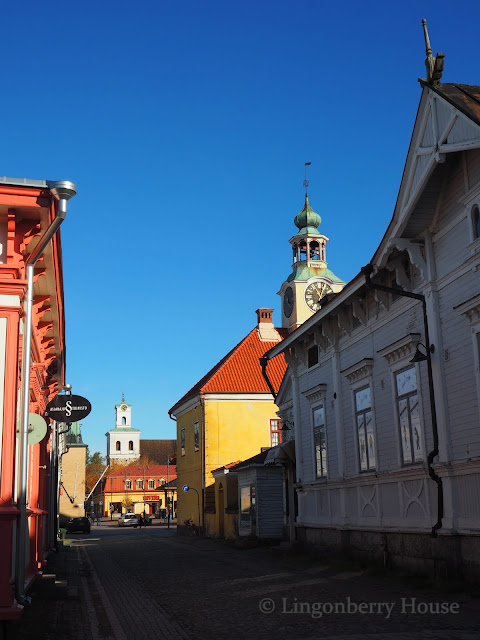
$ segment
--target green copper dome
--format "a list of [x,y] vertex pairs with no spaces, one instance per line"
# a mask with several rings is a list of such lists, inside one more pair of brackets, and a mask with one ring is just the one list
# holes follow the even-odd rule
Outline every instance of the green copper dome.
[[295,217],[294,222],[302,234],[318,235],[318,228],[321,222],[321,217],[311,208],[307,194],[305,197],[305,205],[299,214]]

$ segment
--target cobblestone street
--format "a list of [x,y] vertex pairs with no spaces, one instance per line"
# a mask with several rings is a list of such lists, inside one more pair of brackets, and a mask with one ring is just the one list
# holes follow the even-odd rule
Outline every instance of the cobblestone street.
[[141,530],[123,529],[105,523],[92,529],[91,535],[78,535],[54,557],[52,565],[58,575],[43,578],[33,590],[31,607],[26,611],[19,633],[20,640],[83,639],[91,640],[158,639],[256,638],[271,640],[280,638],[338,640],[450,640],[472,640],[480,638],[480,616],[477,599],[465,595],[408,587],[398,580],[370,577],[359,570],[329,567],[304,555],[286,555],[269,547],[240,549],[218,541],[179,536],[160,525]]

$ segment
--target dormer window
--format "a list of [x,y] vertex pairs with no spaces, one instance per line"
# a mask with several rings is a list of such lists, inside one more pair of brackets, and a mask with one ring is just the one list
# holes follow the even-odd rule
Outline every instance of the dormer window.
[[471,212],[472,220],[473,234],[474,240],[480,238],[480,212],[479,207],[478,205],[474,205]]

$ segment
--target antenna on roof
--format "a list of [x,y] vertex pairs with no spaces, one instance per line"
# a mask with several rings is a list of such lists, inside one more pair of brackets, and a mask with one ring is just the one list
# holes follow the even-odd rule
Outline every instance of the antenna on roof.
[[440,79],[441,81],[444,65],[444,61],[445,53],[438,53],[434,58],[432,51],[429,38],[426,19],[422,19],[422,23],[424,34],[426,50],[426,58],[425,63],[427,74],[427,81],[429,84],[436,85],[440,84]]
[[312,162],[305,162],[305,177],[303,183],[304,188],[305,186],[305,196],[308,197],[307,189],[309,185],[309,181],[307,179],[307,171],[306,167],[312,164],[310,163]]

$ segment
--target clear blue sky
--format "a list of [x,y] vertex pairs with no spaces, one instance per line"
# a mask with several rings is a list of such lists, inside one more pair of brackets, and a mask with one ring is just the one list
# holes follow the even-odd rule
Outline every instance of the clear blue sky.
[[75,392],[92,401],[92,414],[83,421],[83,436],[92,451],[106,452],[105,432],[114,426],[114,407],[123,393],[133,408],[133,426],[142,430],[142,438],[174,438],[175,428],[166,411],[214,364],[254,326],[258,306],[275,307],[275,322],[280,323],[280,300],[276,293],[292,268],[289,240],[295,230],[293,219],[303,205],[303,166],[310,160],[310,203],[322,217],[321,230],[330,238],[327,254],[330,269],[348,282],[371,257],[392,215],[420,95],[417,77],[425,77],[422,17],[427,18],[433,50],[446,52],[444,82],[479,83],[478,52],[479,2],[334,2],[281,0],[229,2],[214,0],[63,2],[29,0],[2,6],[2,89],[0,143],[3,175],[39,179],[70,179],[79,188],[62,229],[67,329],[67,377]]

